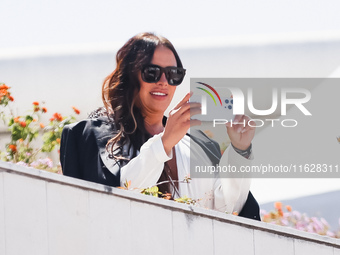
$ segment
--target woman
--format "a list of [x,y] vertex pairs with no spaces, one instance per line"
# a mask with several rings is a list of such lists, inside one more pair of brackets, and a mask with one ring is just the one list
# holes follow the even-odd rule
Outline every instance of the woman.
[[[254,207],[255,211],[249,217],[258,218],[258,205],[249,192],[250,179],[221,179],[217,178],[192,180],[188,183],[179,184],[190,173],[189,166],[190,152],[193,157],[198,160],[198,164],[212,164],[209,155],[205,153],[200,143],[192,142],[190,148],[190,139],[194,138],[186,134],[191,126],[199,125],[200,121],[190,118],[194,115],[200,113],[200,104],[189,102],[191,94],[187,94],[169,114],[168,119],[163,116],[173,97],[176,88],[183,80],[185,73],[180,59],[172,44],[166,38],[148,33],[142,33],[130,39],[118,52],[116,57],[117,65],[115,70],[105,79],[102,91],[104,107],[91,115],[91,118],[66,127],[63,132],[61,144],[61,162],[64,174],[70,176],[111,186],[122,186],[129,181],[131,188],[146,188],[154,186],[160,182],[164,183],[160,188],[162,192],[171,192],[173,198],[185,195],[196,200],[202,206],[231,213],[245,211],[244,207]],[[250,164],[251,152],[251,141],[254,135],[254,128],[235,125],[226,127],[232,144],[222,156],[219,164],[244,165]],[[236,117],[241,121],[248,117],[242,116]]]

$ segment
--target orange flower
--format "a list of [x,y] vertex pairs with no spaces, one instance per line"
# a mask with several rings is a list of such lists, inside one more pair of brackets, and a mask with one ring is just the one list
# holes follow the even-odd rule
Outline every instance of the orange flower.
[[39,104],[40,103],[36,101],[32,103],[34,104],[32,105],[38,106]]
[[14,122],[17,123],[19,122],[20,116],[15,118],[14,117]]
[[47,108],[46,107],[42,107],[42,112],[45,113],[47,112]]
[[11,144],[10,143],[9,148],[12,152],[16,152],[17,150],[17,149],[16,145]]
[[36,122],[38,120],[34,119],[33,118],[32,122]]
[[4,96],[7,95],[7,90],[3,89],[0,89],[0,96]]
[[274,205],[277,210],[282,210],[282,203],[280,202],[275,202],[275,204]]
[[278,214],[282,217],[283,217],[283,213],[282,209],[278,209]]
[[62,119],[63,119],[61,114],[57,113],[54,113],[53,116],[52,120],[62,121]]
[[271,218],[270,214],[266,214],[264,215],[263,216],[263,221],[265,221],[271,219]]
[[10,88],[11,87],[6,86],[8,85],[2,84],[4,85],[0,85],[0,89],[2,90],[2,89],[6,90]]
[[238,214],[238,212],[234,211],[232,214],[237,216]]
[[60,138],[57,138],[56,141],[59,145],[60,143]]
[[165,193],[164,195],[163,193],[163,198],[167,200],[170,200],[171,198],[171,194],[169,193]]
[[21,143],[24,141],[21,137],[18,141]]
[[80,110],[73,106],[74,107],[72,107],[74,111],[76,114],[80,114]]
[[14,98],[11,96],[9,96],[9,100],[12,101],[14,101]]
[[36,112],[40,110],[40,108],[36,106],[34,108],[34,112]]
[[291,212],[292,211],[292,207],[289,205],[286,206],[287,211]]
[[46,126],[42,123],[39,124],[42,129]]
[[27,122],[23,121],[21,123],[20,121],[20,125],[23,127],[26,127],[26,123]]

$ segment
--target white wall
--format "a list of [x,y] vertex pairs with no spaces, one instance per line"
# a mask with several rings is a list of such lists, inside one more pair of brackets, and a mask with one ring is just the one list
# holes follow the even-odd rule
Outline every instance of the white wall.
[[[176,104],[189,90],[190,78],[219,77],[227,78],[232,77],[241,78],[248,77],[252,78],[257,77],[265,78],[270,77],[305,77],[309,78],[318,77],[328,77],[340,64],[340,34],[331,35],[322,33],[318,33],[310,35],[287,35],[279,37],[271,36],[264,36],[242,37],[237,39],[224,37],[205,39],[199,38],[188,41],[174,41],[184,66],[187,70],[187,75],[183,83],[178,88],[172,106]],[[115,56],[118,46],[113,43],[111,48],[106,44],[86,49],[81,44],[78,48],[62,49],[37,49],[32,55],[27,52],[21,52],[21,56],[8,54],[0,57],[0,66],[1,82],[11,85],[17,111],[22,112],[30,108],[33,101],[45,101],[49,111],[47,115],[46,120],[56,111],[66,114],[73,113],[71,106],[77,106],[81,111],[80,118],[84,117],[95,108],[101,105],[101,86],[104,79],[115,67]]]
[[294,255],[307,254],[340,255],[340,240],[260,222],[218,212],[165,200],[75,179],[34,169],[29,169],[8,163],[0,162],[0,253],[5,255],[20,254],[123,254],[249,254],[268,255],[275,254]]

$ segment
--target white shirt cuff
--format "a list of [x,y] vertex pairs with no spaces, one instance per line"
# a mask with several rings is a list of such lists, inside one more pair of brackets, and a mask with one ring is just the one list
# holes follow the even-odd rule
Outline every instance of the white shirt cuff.
[[173,154],[171,150],[170,155],[167,155],[165,151],[163,143],[161,137],[162,139],[162,134],[159,134],[154,136],[155,141],[153,143],[152,149],[154,153],[154,154],[159,162],[165,162],[173,158]]

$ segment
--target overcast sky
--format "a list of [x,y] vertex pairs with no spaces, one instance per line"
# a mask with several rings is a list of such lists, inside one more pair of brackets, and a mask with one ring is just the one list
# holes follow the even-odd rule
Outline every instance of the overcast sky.
[[0,0],[0,48],[68,44],[111,42],[116,41],[123,42],[134,35],[142,31],[149,31],[161,34],[170,39],[200,37],[243,35],[288,33],[318,31],[340,30],[340,0],[295,0],[273,1],[268,0],[210,1],[197,0],[193,1],[175,0],[170,1],[150,0],[136,1],[94,0],[60,0],[56,1],[48,0]]

